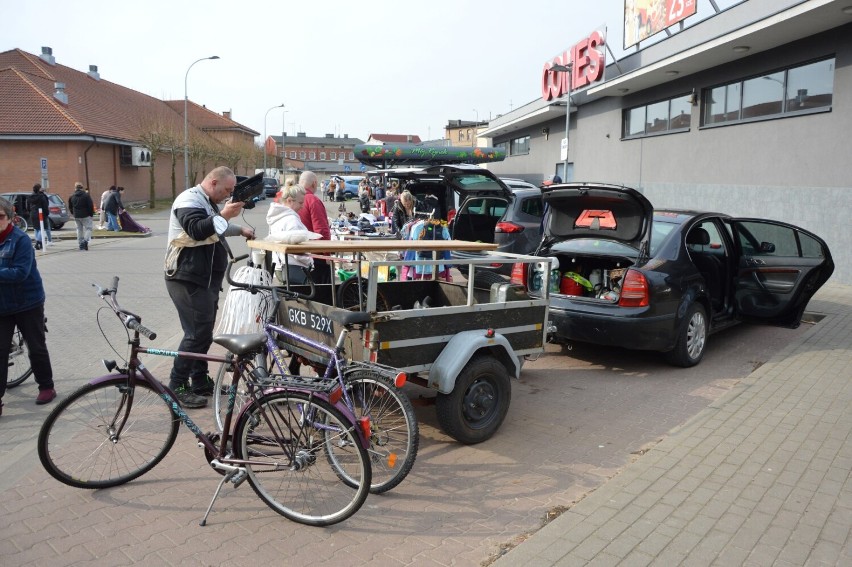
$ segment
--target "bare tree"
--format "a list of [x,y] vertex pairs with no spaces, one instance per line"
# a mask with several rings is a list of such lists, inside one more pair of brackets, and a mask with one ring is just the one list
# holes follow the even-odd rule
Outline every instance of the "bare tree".
[[174,152],[176,150],[175,141],[178,135],[176,122],[174,116],[165,112],[142,115],[138,124],[138,142],[150,152],[149,185],[149,207],[153,209],[156,205],[156,162],[160,153]]

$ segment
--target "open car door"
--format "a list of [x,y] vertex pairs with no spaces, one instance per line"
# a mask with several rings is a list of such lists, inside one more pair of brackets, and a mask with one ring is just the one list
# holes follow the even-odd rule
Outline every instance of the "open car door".
[[734,283],[734,298],[738,316],[744,320],[793,327],[798,326],[808,302],[820,287],[828,280],[834,269],[834,264],[827,244],[814,234],[795,226],[784,223],[762,219],[728,219],[738,251],[737,274]]

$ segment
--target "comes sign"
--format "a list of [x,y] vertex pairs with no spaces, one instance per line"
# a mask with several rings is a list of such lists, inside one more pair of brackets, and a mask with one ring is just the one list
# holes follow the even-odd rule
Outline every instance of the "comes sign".
[[[602,80],[606,63],[605,50],[605,32],[595,31],[562,54],[545,63],[542,75],[542,95],[545,101],[549,101]],[[567,65],[574,62],[570,73],[551,70],[554,64]]]

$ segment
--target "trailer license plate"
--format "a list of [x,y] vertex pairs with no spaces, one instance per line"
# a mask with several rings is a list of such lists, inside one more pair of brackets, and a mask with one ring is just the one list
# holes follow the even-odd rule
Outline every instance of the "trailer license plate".
[[292,324],[333,336],[332,323],[328,317],[304,311],[296,308],[288,307],[288,319]]

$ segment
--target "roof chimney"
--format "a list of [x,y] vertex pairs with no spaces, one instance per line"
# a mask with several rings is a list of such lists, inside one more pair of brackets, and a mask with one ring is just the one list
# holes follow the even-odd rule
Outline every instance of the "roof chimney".
[[100,76],[98,71],[98,67],[95,65],[90,65],[89,67],[88,76],[89,76],[95,80],[99,81],[100,80]]
[[325,138],[333,138],[335,134],[327,133],[325,134]]
[[223,111],[222,116],[223,114],[223,117],[230,120],[232,111],[230,110],[228,111]]
[[68,106],[68,97],[65,91],[65,83],[55,82],[54,85],[55,88],[54,97],[57,101],[64,105]]
[[52,54],[52,48],[50,47],[44,46],[41,48],[42,52],[40,58],[44,61],[51,65],[55,65],[55,59]]

